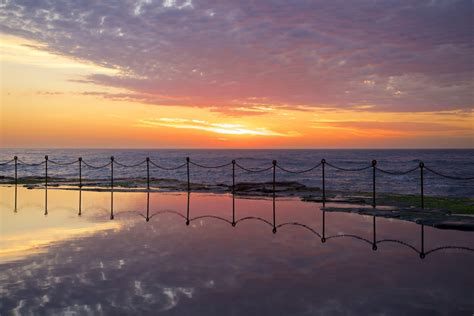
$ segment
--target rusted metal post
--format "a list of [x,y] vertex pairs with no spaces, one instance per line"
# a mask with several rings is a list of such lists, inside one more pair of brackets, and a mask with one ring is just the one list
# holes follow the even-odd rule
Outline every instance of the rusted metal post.
[[79,168],[79,188],[82,188],[82,157],[80,157],[78,158]]
[[186,157],[187,171],[187,189],[189,193],[190,191],[190,175],[189,164],[190,160],[189,157]]
[[147,172],[147,190],[150,190],[150,165],[149,167],[150,158],[148,157],[146,158]]
[[326,160],[324,159],[321,160],[322,168],[322,185],[323,203],[323,207],[325,207],[326,200],[325,187],[325,168]]
[[376,160],[372,160],[373,178],[373,188],[372,205],[374,209],[376,206],[376,166],[377,162]]
[[17,177],[17,163],[18,157],[16,156],[14,156],[14,160],[15,176],[15,186],[14,203],[14,211],[16,214],[17,210],[17,186],[18,182]]
[[48,155],[45,155],[45,211],[44,215],[48,215]]
[[421,190],[421,208],[424,209],[424,163],[422,162],[419,163],[420,170],[420,174]]
[[235,164],[236,164],[235,160],[232,160],[232,194],[236,193],[235,192]]
[[114,158],[115,157],[111,156],[111,184],[110,182],[111,190],[111,210],[110,219],[112,220],[114,219],[113,204],[114,200],[113,196],[114,182]]
[[114,187],[114,158],[113,156],[110,158],[111,162],[111,180],[110,185],[112,191]]
[[45,186],[47,189],[48,183],[48,155],[45,155]]
[[18,157],[16,156],[14,156],[14,164],[15,180],[15,185],[16,187],[18,183],[17,176],[17,171]]
[[235,219],[235,164],[236,164],[235,160],[232,160],[232,223],[232,227],[234,227],[236,226]]

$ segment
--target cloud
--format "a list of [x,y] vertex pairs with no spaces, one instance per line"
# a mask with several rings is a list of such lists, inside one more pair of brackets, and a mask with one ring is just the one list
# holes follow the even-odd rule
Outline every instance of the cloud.
[[347,131],[359,135],[371,135],[386,136],[421,135],[438,135],[442,133],[444,136],[448,135],[461,136],[470,134],[474,135],[472,129],[466,127],[454,126],[440,123],[422,122],[396,122],[374,121],[332,121],[315,121],[311,128],[322,129],[334,129]]
[[213,107],[233,115],[256,114],[254,105],[235,103],[250,97],[264,98],[266,105],[292,107],[331,107],[354,108],[373,103],[372,111],[444,111],[472,108],[474,87],[472,76],[474,70],[472,36],[472,1],[360,1],[348,3],[344,1],[277,1],[263,0],[249,4],[236,1],[193,0],[135,1],[128,0],[83,2],[79,1],[29,1],[11,0],[0,3],[0,31],[33,40],[41,44],[40,48],[49,52],[68,56],[117,70],[117,74],[93,74],[83,81],[128,90],[127,98],[149,104]]
[[159,126],[183,129],[192,129],[210,132],[212,133],[232,135],[241,135],[264,136],[295,136],[292,133],[286,134],[273,131],[262,127],[254,128],[248,128],[240,124],[226,123],[212,123],[200,120],[192,120],[180,118],[162,118],[158,119],[144,119],[139,121],[139,126],[150,127]]

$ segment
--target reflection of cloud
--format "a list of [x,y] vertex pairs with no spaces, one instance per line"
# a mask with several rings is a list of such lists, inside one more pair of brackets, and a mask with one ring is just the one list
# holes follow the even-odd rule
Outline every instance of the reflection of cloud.
[[[118,71],[114,73],[90,75],[85,81],[127,89],[131,95],[125,97],[144,103],[201,106],[220,108],[237,107],[233,100],[251,97],[271,105],[285,104],[291,107],[301,104],[312,106],[351,107],[375,103],[378,111],[427,111],[472,108],[472,71],[472,5],[470,1],[431,1],[377,2],[366,0],[348,3],[341,1],[299,1],[286,4],[263,0],[244,5],[240,1],[182,0],[148,1],[98,1],[87,5],[80,1],[25,1],[13,0],[0,4],[0,31],[35,41],[39,49],[78,59]],[[255,114],[254,107],[239,114]]]
[[49,244],[68,238],[75,238],[93,235],[98,232],[109,230],[116,230],[120,228],[119,224],[115,222],[108,222],[104,223],[88,223],[88,226],[84,227],[76,227],[62,228],[58,227],[43,229],[38,229],[34,231],[35,239],[31,238],[32,231],[30,231],[23,233],[15,233],[15,235],[11,235],[3,234],[0,251],[0,262],[12,260],[28,255],[44,251]]
[[159,126],[183,129],[193,129],[211,132],[220,134],[239,135],[262,136],[294,136],[291,134],[285,134],[277,132],[261,127],[251,129],[240,124],[218,123],[212,123],[200,120],[191,120],[179,118],[162,118],[156,119],[140,120],[140,125],[149,127],[152,126]]

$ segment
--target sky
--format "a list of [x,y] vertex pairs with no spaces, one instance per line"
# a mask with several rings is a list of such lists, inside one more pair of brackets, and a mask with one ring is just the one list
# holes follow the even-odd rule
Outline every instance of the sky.
[[110,148],[474,148],[474,76],[473,1],[383,1],[371,0],[343,1],[282,1],[186,0],[32,1],[2,0],[0,4],[1,94],[0,143],[2,147],[41,148],[65,147]]

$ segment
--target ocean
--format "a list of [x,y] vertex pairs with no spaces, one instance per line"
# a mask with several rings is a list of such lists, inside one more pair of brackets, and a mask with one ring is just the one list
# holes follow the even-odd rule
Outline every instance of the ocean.
[[[235,177],[236,183],[247,182],[272,182],[272,161],[277,160],[276,180],[280,182],[292,181],[313,187],[322,187],[322,170],[321,166],[304,173],[292,173],[310,169],[320,163],[322,158],[327,161],[325,168],[326,190],[357,192],[372,192],[372,160],[377,160],[376,181],[378,192],[405,194],[418,194],[420,190],[420,174],[419,163],[424,162],[424,194],[429,196],[474,197],[474,181],[462,179],[474,176],[474,149],[384,150],[356,150],[352,149],[330,150],[238,150],[134,149],[0,149],[0,163],[8,162],[16,155],[20,161],[18,168],[18,177],[35,176],[39,177],[44,176],[45,168],[44,164],[34,166],[26,165],[44,162],[44,155],[49,155],[48,176],[58,178],[77,179],[79,170],[78,157],[83,158],[82,173],[83,179],[110,179],[110,166],[98,169],[86,166],[102,166],[110,163],[110,157],[114,156],[114,178],[123,180],[141,178],[146,178],[147,172],[145,158],[149,157],[153,163],[150,167],[150,178],[187,181],[186,157],[190,157],[190,181],[194,183],[232,185],[232,160],[236,160]],[[14,173],[14,162],[0,166],[0,177],[12,177]],[[239,167],[251,170],[269,169],[261,172],[249,172]],[[398,173],[413,170],[405,174],[389,174],[382,171]],[[431,170],[446,176],[460,179],[447,178],[431,172]],[[214,167],[225,165],[220,168],[203,168],[198,165]],[[61,165],[70,161],[71,165]],[[176,170],[165,170],[180,167]]]
[[[308,203],[297,197],[270,199],[225,194],[172,192],[134,190],[33,190],[23,186],[0,185],[0,291],[2,295],[0,314],[49,315],[63,314],[94,315],[162,314],[171,315],[310,315],[318,314],[453,315],[471,314],[474,309],[473,286],[474,245],[472,231],[435,228],[421,221],[413,222],[384,217],[383,206],[373,216],[327,210],[319,203]],[[325,172],[327,190],[368,191],[372,189],[372,159],[377,159],[376,182],[378,191],[419,194],[420,171],[417,167],[421,161],[430,169],[452,177],[468,178],[473,175],[473,150],[92,150],[79,149],[27,150],[2,149],[0,162],[7,162],[17,155],[21,162],[18,166],[18,176],[44,176],[45,164],[30,166],[23,163],[43,163],[45,154],[49,156],[48,177],[53,183],[59,177],[76,180],[78,175],[78,157],[82,157],[83,179],[103,178],[106,187],[111,173],[110,156],[114,156],[114,179],[133,179],[146,177],[146,158],[165,168],[184,166],[176,170],[166,170],[151,166],[151,177],[187,181],[186,157],[190,156],[190,180],[194,183],[231,183],[233,158],[243,169],[269,169],[255,174],[236,167],[236,182],[269,182],[273,180],[273,159],[277,160],[276,181],[293,181],[312,186],[321,186],[321,166],[304,173],[289,173],[284,170],[301,171],[310,169],[326,159]],[[424,170],[425,194],[473,197],[473,181],[448,179]],[[0,177],[14,176],[14,164],[0,165]],[[413,171],[403,175],[386,174],[379,170],[408,171]],[[213,169],[202,168],[198,165],[225,166]],[[449,221],[458,221],[458,217],[445,217]],[[337,169],[364,169],[359,171],[346,171]]]

